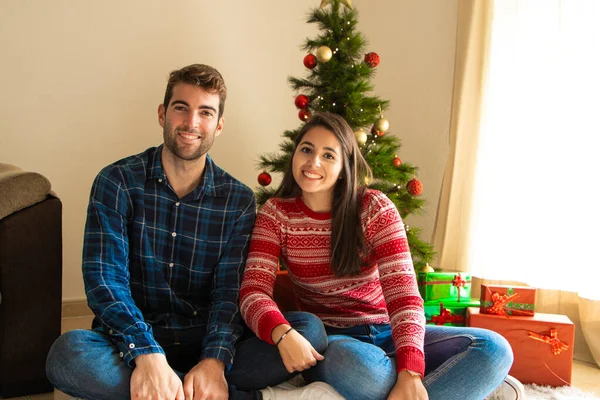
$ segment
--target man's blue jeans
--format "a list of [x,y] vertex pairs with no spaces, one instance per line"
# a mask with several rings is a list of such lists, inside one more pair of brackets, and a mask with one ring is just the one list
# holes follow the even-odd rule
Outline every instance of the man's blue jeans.
[[[72,396],[90,400],[130,400],[130,381],[132,370],[120,358],[118,349],[101,329],[93,330],[75,330],[67,332],[57,339],[49,353],[46,366],[47,375],[51,383],[59,390]],[[295,374],[288,373],[276,348],[252,335],[247,339],[238,341],[233,365],[226,377],[229,387],[229,398],[235,400],[250,400],[263,398],[258,389],[278,384],[292,378]],[[183,331],[177,332],[154,329],[154,335],[165,351],[169,364],[183,381],[185,374],[198,362],[201,351],[201,342],[192,340],[193,331]],[[302,312],[286,312],[286,318],[295,329],[311,342],[314,348],[322,354],[327,346],[327,337],[322,323],[315,315]]]
[[[316,367],[302,373],[307,381],[326,381],[348,399],[386,399],[396,381],[394,346],[389,325],[363,325],[347,329],[324,328],[320,320],[312,314],[300,312],[290,312],[284,314],[292,326],[310,341],[314,348],[326,357]],[[502,382],[512,364],[512,352],[508,343],[499,335],[493,332],[476,328],[442,327],[427,325],[425,341],[426,375],[423,381],[431,400],[440,399],[481,400]],[[47,375],[56,388],[72,396],[93,400],[108,399],[112,400],[129,399],[129,383],[132,370],[123,363],[108,335],[96,330],[78,330],[64,333],[52,347],[48,356]],[[286,371],[277,348],[255,337],[238,341],[233,367],[226,375],[231,399],[261,399],[261,394],[256,390],[283,382],[295,376]],[[197,362],[200,349],[197,344],[183,345],[168,345],[163,338],[161,344],[165,350],[168,361],[182,379],[187,371]]]

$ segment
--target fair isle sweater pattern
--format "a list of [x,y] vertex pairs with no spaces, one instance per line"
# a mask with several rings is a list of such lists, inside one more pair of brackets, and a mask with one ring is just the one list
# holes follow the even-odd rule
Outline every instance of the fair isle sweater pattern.
[[363,197],[361,220],[368,248],[367,265],[359,276],[337,278],[330,270],[331,213],[317,213],[309,209],[300,198],[271,198],[260,209],[256,219],[240,294],[240,307],[242,315],[249,327],[262,339],[272,344],[270,333],[278,324],[287,323],[273,299],[273,290],[279,257],[284,261],[294,285],[294,289],[300,310],[316,314],[326,326],[345,327],[366,324],[379,324],[390,323],[396,350],[396,361],[398,372],[404,368],[424,374],[424,361],[423,348],[425,328],[425,321],[422,298],[419,293],[403,222],[394,205],[383,193],[369,189]]

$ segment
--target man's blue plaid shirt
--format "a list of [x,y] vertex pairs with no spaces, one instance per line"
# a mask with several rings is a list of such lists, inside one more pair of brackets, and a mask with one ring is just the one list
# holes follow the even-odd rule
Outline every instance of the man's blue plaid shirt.
[[152,326],[175,330],[200,327],[203,332],[201,358],[217,358],[230,367],[234,354],[234,344],[243,331],[238,305],[238,296],[256,211],[254,194],[250,189],[221,169],[207,156],[205,169],[200,186],[180,200],[171,188],[161,163],[161,146],[110,164],[98,174],[92,186],[84,238],[83,271],[87,299],[96,319],[117,345],[125,362],[132,367],[134,357],[142,354],[165,353],[152,334]]

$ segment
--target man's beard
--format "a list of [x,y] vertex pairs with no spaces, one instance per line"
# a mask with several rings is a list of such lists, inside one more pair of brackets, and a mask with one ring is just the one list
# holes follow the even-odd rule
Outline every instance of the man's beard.
[[[196,129],[192,130],[185,126],[179,127],[173,130],[169,124],[165,124],[163,131],[163,134],[165,145],[172,154],[181,159],[187,161],[193,161],[199,159],[209,151],[214,141],[214,132],[211,134],[202,133]],[[197,149],[190,153],[185,151],[182,147],[178,145],[176,138],[180,129],[183,131],[200,136],[200,144]]]

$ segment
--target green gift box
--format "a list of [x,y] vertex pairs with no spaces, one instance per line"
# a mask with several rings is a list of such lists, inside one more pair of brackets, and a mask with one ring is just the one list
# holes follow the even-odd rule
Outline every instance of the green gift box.
[[466,326],[466,309],[469,307],[480,307],[480,301],[471,299],[459,302],[453,301],[442,302],[436,301],[431,301],[424,303],[424,309],[427,324],[434,325],[461,326]]
[[426,302],[435,300],[440,301],[447,301],[466,302],[471,301],[471,278],[470,274],[458,272],[419,272],[417,276],[419,291],[422,297]]

